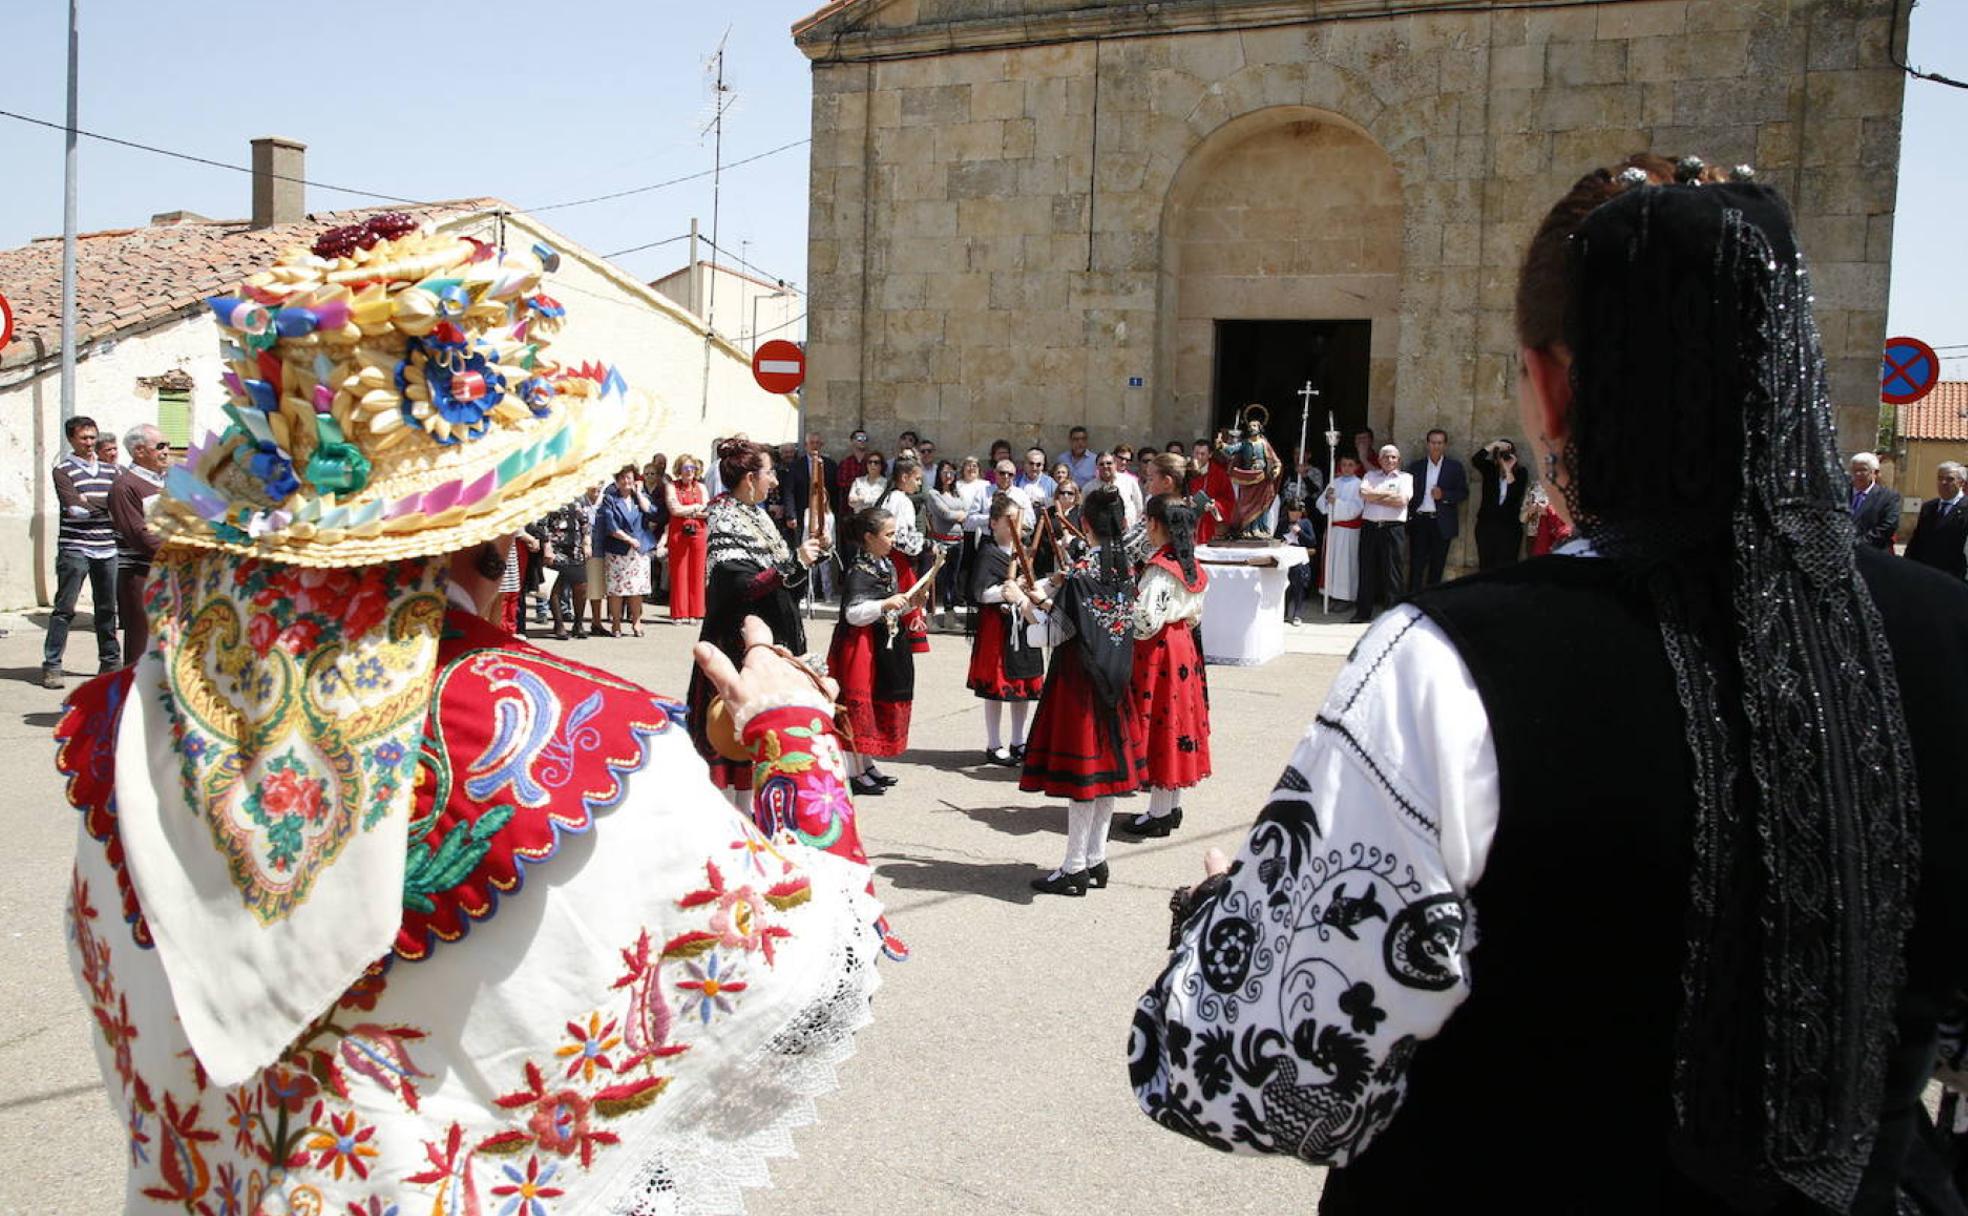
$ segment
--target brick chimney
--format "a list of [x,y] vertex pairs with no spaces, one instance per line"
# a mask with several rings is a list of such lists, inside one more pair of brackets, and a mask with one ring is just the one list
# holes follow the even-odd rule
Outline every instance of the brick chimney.
[[303,184],[305,144],[286,138],[270,136],[252,139],[252,228],[259,229],[273,225],[298,222],[305,218],[305,204]]

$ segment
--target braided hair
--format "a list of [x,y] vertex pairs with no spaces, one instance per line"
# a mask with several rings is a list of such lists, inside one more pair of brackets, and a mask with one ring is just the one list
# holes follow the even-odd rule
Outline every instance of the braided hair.
[[1100,580],[1110,583],[1122,582],[1128,578],[1126,555],[1120,541],[1126,527],[1126,516],[1119,489],[1111,484],[1100,484],[1088,493],[1083,504],[1082,519],[1100,548]]
[[1169,538],[1169,546],[1186,579],[1193,583],[1197,576],[1195,561],[1195,535],[1197,523],[1197,513],[1193,505],[1181,496],[1173,494],[1161,494],[1151,499],[1144,510],[1147,518],[1161,523]]

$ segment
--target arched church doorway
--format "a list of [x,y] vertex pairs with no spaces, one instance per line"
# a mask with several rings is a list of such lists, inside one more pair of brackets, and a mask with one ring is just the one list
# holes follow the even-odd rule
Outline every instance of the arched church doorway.
[[[1365,426],[1385,426],[1392,413],[1399,342],[1402,200],[1400,177],[1386,153],[1359,127],[1340,116],[1303,107],[1272,107],[1230,121],[1199,143],[1176,172],[1164,210],[1162,287],[1158,360],[1168,391],[1158,405],[1169,433],[1210,435],[1255,401],[1270,414],[1269,435],[1282,455],[1297,453],[1304,417],[1306,458],[1325,466],[1328,410],[1342,434],[1341,451],[1352,451],[1351,435]],[[1308,381],[1318,394],[1307,411],[1301,394]]]

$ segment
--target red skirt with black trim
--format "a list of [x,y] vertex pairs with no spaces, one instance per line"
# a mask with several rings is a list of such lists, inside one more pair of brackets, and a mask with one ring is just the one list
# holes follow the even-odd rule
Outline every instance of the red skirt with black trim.
[[[839,721],[854,736],[842,745],[857,754],[879,757],[895,757],[907,749],[913,700],[882,695],[903,680],[912,688],[913,657],[900,638],[887,654],[878,653],[887,643],[887,627],[879,621],[865,626],[838,625],[827,658],[829,672],[840,685]],[[896,669],[900,664],[912,669],[905,675]]]
[[1208,691],[1203,662],[1192,626],[1187,621],[1169,624],[1151,638],[1135,640],[1129,692],[1129,706],[1138,758],[1137,771],[1144,786],[1174,789],[1192,787],[1211,774]]
[[979,613],[967,677],[967,687],[981,698],[999,701],[1031,701],[1039,699],[1044,687],[1043,664],[1037,655],[1032,657],[1038,665],[1037,673],[1027,677],[1012,676],[1006,673],[1007,646],[1010,640],[1010,624],[1008,614],[996,605],[979,605]]
[[[916,607],[901,617],[901,630],[907,645],[915,653],[925,653],[929,652],[928,630],[929,624],[926,610]],[[905,593],[915,586],[919,579],[913,565],[914,558],[898,549],[890,549],[889,558],[896,571],[898,592]]]
[[1132,741],[1133,715],[1099,703],[1085,670],[1078,645],[1070,644],[1058,648],[1028,735],[1019,789],[1078,801],[1132,792],[1139,786],[1136,750]]

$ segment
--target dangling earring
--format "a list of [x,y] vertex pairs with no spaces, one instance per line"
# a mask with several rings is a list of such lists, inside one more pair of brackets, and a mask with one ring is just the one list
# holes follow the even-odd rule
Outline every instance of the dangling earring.
[[1546,480],[1555,483],[1559,464],[1558,456],[1554,453],[1547,452],[1544,458]]

